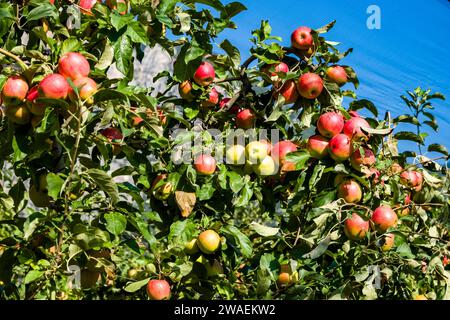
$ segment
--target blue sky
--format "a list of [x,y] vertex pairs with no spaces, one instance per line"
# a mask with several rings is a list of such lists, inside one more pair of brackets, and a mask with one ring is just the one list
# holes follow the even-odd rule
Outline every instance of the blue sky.
[[[395,116],[407,112],[407,108],[399,97],[405,91],[419,86],[441,92],[447,97],[447,101],[435,100],[435,113],[441,129],[436,133],[427,129],[430,135],[427,139],[427,143],[440,143],[450,149],[450,85],[449,78],[450,68],[449,64],[450,50],[450,2],[443,0],[387,0],[383,1],[347,0],[315,0],[311,1],[291,0],[264,1],[258,0],[240,0],[249,9],[234,17],[239,29],[226,31],[224,35],[241,50],[243,58],[247,57],[250,44],[251,31],[258,28],[262,19],[269,20],[273,34],[282,36],[284,45],[289,45],[291,32],[298,26],[306,25],[316,29],[333,20],[337,20],[335,27],[326,35],[327,39],[340,42],[341,52],[350,47],[355,50],[341,62],[356,69],[361,84],[357,92],[359,98],[365,98],[373,101],[380,111],[382,117],[387,109]],[[381,11],[381,28],[373,30],[367,29],[366,22],[369,15],[366,11],[369,5],[377,5]],[[401,149],[415,150],[415,143],[402,142]]]

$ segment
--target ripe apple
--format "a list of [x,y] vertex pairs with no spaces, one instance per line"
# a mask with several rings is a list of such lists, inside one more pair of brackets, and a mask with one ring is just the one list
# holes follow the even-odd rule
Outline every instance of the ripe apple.
[[274,160],[271,156],[267,155],[260,163],[253,165],[253,170],[257,175],[262,176],[269,176],[273,175],[277,173],[277,165]]
[[328,152],[329,150],[330,155],[335,161],[340,162],[347,160],[350,156],[352,152],[352,145],[351,141],[349,137],[343,134],[338,134],[331,138],[331,140],[330,138]]
[[380,246],[382,251],[388,251],[394,246],[395,236],[394,234],[390,233],[385,235],[384,235],[381,241]]
[[45,113],[46,108],[45,104],[40,103],[36,103],[36,99],[39,97],[38,86],[33,86],[29,91],[26,97],[26,99],[28,103],[28,108],[32,114],[39,116],[43,116]]
[[285,101],[284,100],[284,104],[291,104],[296,102],[299,96],[299,95],[296,84],[294,80],[287,80],[282,87],[278,90],[274,92],[274,96],[276,97],[280,94],[284,97]]
[[390,228],[395,226],[396,228],[398,219],[396,213],[388,206],[383,205],[374,210],[371,219],[374,225],[375,229],[379,232],[384,232]]
[[246,158],[251,164],[255,164],[259,163],[269,154],[270,150],[266,142],[258,141],[253,141],[249,143],[248,143],[245,149],[246,151],[245,156],[246,154]]
[[[58,72],[65,78],[70,78],[72,81],[78,78],[83,77],[87,77],[90,72],[90,67],[89,63],[85,57],[81,54],[77,52],[69,52],[61,56],[58,62]],[[95,4],[96,1],[88,0]]]
[[219,101],[219,94],[215,88],[213,88],[209,91],[208,98],[208,99],[201,102],[201,106],[204,107],[211,107],[217,105]]
[[[234,104],[234,105],[229,108],[228,111],[230,113],[237,114],[239,111],[239,105]],[[231,99],[231,98],[226,97],[228,98],[224,98],[220,101],[219,106],[220,109],[224,108],[226,105]]]
[[326,112],[320,116],[317,122],[317,128],[320,134],[325,137],[331,138],[340,133],[344,127],[344,121],[342,116],[340,113],[332,112]]
[[339,185],[338,190],[338,196],[339,198],[343,198],[346,202],[351,203],[358,203],[362,198],[362,190],[360,186],[355,180],[349,179],[350,180],[346,180]]
[[302,50],[307,50],[313,46],[314,42],[314,41],[311,28],[305,26],[301,26],[295,30],[294,31],[291,36],[291,44],[294,48]]
[[25,79],[19,76],[13,76],[8,78],[8,79],[4,85],[2,91],[2,97],[4,105],[16,104],[20,104],[25,98],[27,94],[29,88],[28,84]]
[[232,145],[227,149],[226,154],[226,160],[228,164],[238,165],[242,165],[246,163],[246,158],[245,154],[246,152],[246,148],[242,145]]
[[211,175],[215,172],[216,168],[216,160],[210,155],[206,154],[202,154],[197,157],[194,162],[194,167],[199,174],[206,175]]
[[185,244],[185,251],[186,253],[191,255],[196,253],[200,250],[199,249],[197,242],[198,240],[195,238]]
[[5,109],[5,113],[8,118],[9,119],[14,123],[21,125],[23,125],[29,123],[32,115],[26,105],[7,105]]
[[321,93],[323,89],[323,81],[320,76],[314,73],[309,72],[302,75],[299,77],[297,85],[298,91],[301,96],[307,99],[314,99],[318,97]]
[[352,118],[346,121],[343,128],[343,133],[347,135],[351,138],[355,140],[355,141],[366,140],[367,138],[366,133],[362,132],[361,128],[370,128],[370,126],[368,122],[364,119],[360,117],[352,117]]
[[280,73],[285,73],[289,72],[289,68],[287,64],[283,62],[279,62],[278,64],[267,65],[262,68],[262,71],[270,77],[274,77],[278,75]]
[[298,281],[298,273],[297,271],[293,271],[290,265],[288,264],[282,264],[280,267],[280,272],[277,281],[279,285],[284,286],[294,283]]
[[207,86],[209,85],[214,81],[215,77],[215,71],[213,66],[209,62],[203,61],[197,69],[194,74],[194,80],[198,85],[203,86]]
[[97,0],[80,0],[78,5],[79,5],[80,8],[82,13],[89,15],[93,15],[91,11],[91,10],[94,6],[96,4]]
[[211,254],[213,253],[219,248],[221,240],[219,235],[213,230],[206,230],[201,233],[198,237],[197,245],[202,252],[206,254]]
[[147,285],[147,293],[150,299],[153,300],[166,300],[170,298],[171,292],[170,286],[168,282],[165,280],[158,280],[154,279],[149,281]]
[[[123,7],[124,9],[118,13],[122,15],[127,13],[127,4],[125,0],[106,0],[106,3],[108,7],[112,10],[118,10],[118,7]],[[119,4],[123,4],[124,5],[119,5]]]
[[393,163],[390,168],[390,169],[393,174],[397,174],[402,172],[403,171],[403,167],[399,164],[397,163]]
[[364,220],[360,215],[356,213],[352,213],[351,217],[346,219],[344,225],[344,232],[349,239],[352,240],[361,240],[365,238],[369,230],[369,221]]
[[309,138],[307,144],[307,149],[311,156],[312,157],[318,159],[322,159],[328,156],[328,149],[329,139],[326,138],[320,135],[314,135]]
[[348,80],[347,74],[344,68],[340,66],[332,66],[328,68],[327,67],[326,73],[327,77],[333,82],[341,86],[341,85],[345,84]]
[[272,146],[271,154],[277,165],[280,166],[281,164],[281,171],[284,172],[295,171],[295,163],[286,160],[286,155],[292,152],[298,151],[297,150],[297,145],[290,141],[286,140],[282,141],[280,141]]
[[121,132],[118,128],[113,127],[109,127],[101,131],[101,134],[105,137],[112,143],[113,143],[112,147],[113,155],[118,155],[121,151],[121,146],[117,144],[121,142],[123,138],[123,136]]
[[39,84],[39,94],[46,98],[55,99],[66,99],[69,92],[70,88],[69,84],[63,76],[59,74],[50,74],[45,77]]
[[412,188],[416,191],[420,191],[422,187],[423,179],[423,177],[421,173],[417,171],[405,171],[400,174],[400,182],[404,185],[410,188]]
[[192,85],[191,81],[187,80],[186,80],[179,84],[178,90],[181,97],[182,98],[188,101],[192,101],[194,99],[194,95],[192,93]]
[[364,154],[363,155],[358,147],[353,153],[350,158],[351,166],[356,170],[360,172],[364,172],[368,170],[368,168],[369,168],[375,164],[376,160],[374,153],[369,149],[367,148],[362,148],[364,152]]
[[[81,100],[85,102],[88,105],[92,105],[94,101],[94,95],[97,91],[97,85],[95,81],[90,78],[86,77],[79,77],[73,81],[74,86],[78,89],[78,93]],[[74,91],[70,86],[69,92],[69,96],[73,101],[78,100]]]
[[240,111],[239,111],[236,116],[236,127],[244,129],[248,129],[253,127],[256,119],[256,116],[254,112],[250,109],[244,109]]

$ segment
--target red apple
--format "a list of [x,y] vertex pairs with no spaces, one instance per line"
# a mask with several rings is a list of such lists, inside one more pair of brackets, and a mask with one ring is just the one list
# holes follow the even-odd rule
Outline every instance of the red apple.
[[398,218],[395,212],[388,206],[381,206],[374,210],[374,211],[371,218],[375,228],[378,232],[384,232],[390,228],[392,227],[396,227],[397,225]]
[[326,112],[319,117],[317,124],[317,128],[321,135],[328,138],[332,138],[333,137],[341,132],[344,126],[344,121],[342,116],[340,113],[332,112]]
[[101,134],[105,137],[112,142],[120,142],[123,138],[123,136],[121,132],[118,128],[113,127],[109,127],[101,131]]
[[397,163],[393,163],[390,168],[392,173],[395,174],[401,173],[403,171],[403,167]]
[[360,215],[356,213],[352,213],[351,217],[346,219],[344,225],[344,231],[347,237],[351,240],[361,240],[365,238],[369,230],[369,221],[364,220]]
[[291,43],[294,48],[302,50],[307,50],[313,46],[314,42],[314,41],[311,28],[304,26],[298,28],[292,33],[291,38]]
[[219,101],[219,94],[215,88],[212,88],[209,93],[208,95],[208,99],[201,102],[201,106],[204,107],[211,107],[217,105]]
[[78,5],[79,5],[80,8],[82,13],[89,15],[93,15],[91,11],[91,10],[94,6],[96,4],[97,0],[80,0]]
[[198,237],[197,245],[202,252],[206,254],[211,254],[213,253],[219,248],[221,240],[219,234],[213,230],[206,230],[201,233]]
[[342,85],[346,83],[348,80],[347,74],[344,68],[340,66],[332,66],[327,69],[326,72],[327,77],[333,82],[339,84],[337,85]]
[[165,300],[170,298],[171,292],[170,286],[168,282],[165,280],[157,280],[153,279],[148,282],[147,287],[147,293],[150,299],[153,300]]
[[45,114],[45,110],[46,108],[45,104],[40,103],[36,103],[36,99],[39,97],[38,86],[33,86],[29,91],[26,97],[26,99],[28,102],[28,107],[31,113],[38,116],[41,116]]
[[211,175],[215,172],[216,168],[216,160],[210,155],[206,154],[202,154],[195,159],[194,163],[194,167],[199,174],[206,175]]
[[281,171],[286,172],[295,170],[295,164],[292,162],[285,159],[287,154],[297,151],[297,145],[290,141],[286,140],[285,141],[281,141],[273,145],[271,152],[271,154],[276,163],[277,163],[282,166],[281,167]]
[[289,68],[287,64],[283,62],[279,62],[281,63],[271,65],[267,65],[262,68],[262,71],[268,75],[270,77],[274,77],[278,75],[280,73],[285,73],[289,72]]
[[346,180],[340,184],[338,188],[338,196],[339,198],[343,198],[346,202],[351,203],[358,203],[362,198],[362,191],[360,185],[354,180]]
[[194,97],[192,93],[192,83],[188,80],[186,80],[179,84],[178,90],[181,97],[182,98],[188,101],[192,101],[194,98]]
[[90,67],[89,63],[85,57],[81,54],[77,52],[69,52],[61,56],[58,63],[58,72],[65,78],[69,78],[72,80],[82,77],[87,77],[90,72]]
[[2,98],[5,105],[14,104],[20,104],[25,98],[27,94],[29,88],[28,84],[25,79],[19,76],[13,76],[8,78],[8,79],[4,85],[2,91]]
[[329,142],[329,147],[328,151],[329,151],[331,157],[336,161],[341,162],[346,160],[350,157],[352,150],[352,145],[351,141],[349,137],[343,134],[336,134]]
[[[228,98],[224,98],[220,101],[219,106],[220,109],[224,108],[226,105],[231,99],[231,98],[226,97]],[[235,104],[228,109],[228,112],[235,114],[237,114],[239,111],[239,106]]]
[[351,117],[360,117],[360,116],[357,111],[351,110],[349,111],[348,112]]
[[236,127],[244,129],[248,129],[253,127],[256,119],[256,116],[254,112],[250,109],[244,109],[240,111],[239,111],[236,116]]
[[298,85],[298,91],[301,96],[307,99],[314,99],[320,95],[323,89],[323,81],[320,76],[314,73],[304,73],[298,80],[297,87]]
[[307,149],[312,157],[318,159],[322,159],[328,156],[328,148],[329,140],[326,138],[320,135],[314,135],[309,138],[307,144]]
[[375,164],[376,160],[374,153],[369,149],[367,148],[362,148],[364,152],[364,154],[362,154],[359,148],[351,155],[350,163],[351,162],[352,167],[356,170],[360,172],[363,172],[368,171],[369,168]]
[[343,128],[343,133],[347,135],[356,141],[368,139],[365,133],[360,129],[363,128],[370,128],[370,126],[368,122],[364,119],[360,117],[352,117],[352,118],[346,121]]
[[[93,99],[94,94],[97,92],[97,85],[95,81],[87,77],[82,77],[75,79],[73,82],[74,86],[77,87],[80,99],[90,105],[94,102]],[[77,98],[75,92],[70,87],[69,91],[69,95],[71,99],[76,100]]]
[[45,77],[39,84],[39,92],[42,96],[46,98],[57,99],[65,99],[67,96],[70,89],[70,86],[66,80],[63,75],[57,74],[50,74]]
[[404,185],[408,187],[412,188],[416,191],[420,191],[422,187],[423,179],[423,177],[421,173],[417,171],[405,171],[400,174],[400,182]]
[[215,77],[215,71],[213,66],[208,62],[202,62],[195,72],[194,75],[194,80],[198,85],[203,86],[207,86],[211,84],[214,81]]
[[284,97],[285,101],[284,104],[291,104],[296,102],[299,96],[296,84],[294,80],[289,80],[284,83],[284,84],[281,88],[281,89],[275,91],[274,95],[275,95],[276,98],[280,94]]

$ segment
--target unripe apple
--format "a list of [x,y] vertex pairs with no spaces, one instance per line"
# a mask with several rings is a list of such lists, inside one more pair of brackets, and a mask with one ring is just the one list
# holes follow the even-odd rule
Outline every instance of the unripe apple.
[[215,77],[215,71],[213,66],[209,62],[203,61],[197,69],[194,74],[194,80],[198,85],[203,86],[207,86],[209,85],[214,81]]
[[185,251],[186,253],[191,255],[196,253],[200,250],[199,249],[197,242],[198,240],[195,238],[185,244]]
[[171,292],[170,286],[168,282],[165,280],[156,280],[154,279],[149,281],[147,285],[147,293],[150,299],[153,300],[166,300],[170,298]]
[[358,203],[362,198],[362,191],[360,185],[354,180],[346,180],[339,185],[338,190],[338,196],[339,198],[343,198],[346,202],[351,203]]
[[8,118],[9,119],[14,123],[21,125],[23,125],[29,123],[32,115],[26,105],[7,105],[5,109],[5,113]]
[[274,95],[276,98],[280,94],[284,97],[285,101],[284,100],[284,104],[291,104],[296,102],[299,96],[299,95],[296,84],[294,80],[287,80],[284,84],[279,90],[275,91]]
[[[95,81],[90,78],[86,77],[79,77],[73,81],[74,86],[78,89],[78,93],[81,100],[85,102],[88,105],[92,105],[94,101],[94,95],[97,91],[97,85]],[[76,94],[75,94],[74,90],[70,87],[69,91],[69,95],[72,100],[77,100]]]
[[328,156],[328,149],[329,139],[326,138],[320,135],[314,135],[309,138],[307,144],[307,149],[311,156],[312,157],[318,159],[322,159]]
[[[124,9],[118,13],[122,15],[127,13],[127,4],[125,0],[106,0],[106,3],[108,7],[112,10],[118,10],[118,7],[124,7]],[[123,4],[124,5],[119,5],[119,4]]]
[[395,239],[395,235],[391,233],[390,233],[383,236],[380,243],[380,247],[382,251],[389,251],[394,245]]
[[194,99],[194,95],[192,93],[192,83],[188,80],[186,80],[179,84],[178,91],[181,97],[182,98],[188,101],[192,101]]
[[335,161],[340,162],[347,160],[350,156],[352,152],[352,145],[351,141],[349,137],[343,134],[338,134],[329,140],[329,151],[330,155]]
[[58,74],[50,74],[45,77],[39,84],[39,92],[43,97],[53,99],[66,99],[67,96],[70,89],[70,86],[66,80],[62,75]]
[[322,78],[318,75],[314,73],[306,73],[301,76],[298,80],[297,86],[299,94],[303,97],[307,99],[314,99],[318,97],[321,93],[323,89],[323,82]]
[[375,228],[378,232],[384,232],[390,228],[392,227],[396,227],[398,219],[396,214],[390,207],[386,206],[381,206],[374,210],[374,211],[371,218]]
[[369,230],[369,221],[364,220],[360,215],[356,213],[352,213],[351,217],[346,219],[344,225],[344,232],[349,239],[352,240],[361,240],[365,238]]
[[329,112],[322,114],[319,118],[317,122],[317,128],[321,135],[328,138],[331,138],[340,133],[344,127],[344,120],[341,114],[334,112]]
[[29,91],[26,97],[26,99],[28,103],[28,108],[32,114],[39,116],[43,116],[45,113],[46,108],[45,104],[40,103],[36,103],[36,99],[39,98],[38,86],[33,86]]
[[236,127],[244,129],[248,129],[253,127],[256,119],[256,115],[254,113],[251,109],[244,109],[240,111],[239,111],[237,115],[236,116]]
[[355,140],[355,141],[366,140],[367,138],[366,134],[360,129],[363,128],[370,128],[370,126],[368,122],[364,119],[360,117],[352,117],[352,118],[346,121],[343,128],[343,133],[347,135],[351,138]]
[[246,149],[244,146],[240,145],[232,145],[227,149],[226,154],[226,160],[228,164],[238,165],[242,165],[246,163],[246,157],[245,155]]
[[368,167],[369,168],[375,164],[376,160],[374,153],[369,149],[367,148],[363,148],[364,153],[363,155],[358,147],[353,153],[350,158],[351,166],[356,170],[360,172],[368,171]]
[[204,175],[211,175],[215,172],[216,168],[216,160],[210,155],[206,154],[202,154],[195,159],[194,163],[194,167],[197,172],[198,173]]
[[219,235],[213,230],[206,230],[201,233],[198,237],[197,245],[202,252],[206,254],[211,254],[215,252],[219,248],[221,240]]
[[344,68],[340,66],[334,66],[327,68],[326,73],[327,77],[333,82],[341,86],[341,85],[345,84],[348,80],[347,74]]
[[219,101],[219,94],[215,88],[212,88],[209,93],[208,95],[208,99],[201,102],[201,106],[204,107],[211,107],[217,105]]
[[277,173],[277,166],[274,160],[271,156],[267,155],[260,163],[253,165],[253,170],[257,175],[262,176],[269,176],[273,175]]
[[313,46],[314,42],[314,41],[311,28],[304,26],[298,28],[292,33],[291,38],[291,44],[294,48],[302,50],[307,50]]
[[[58,62],[58,72],[65,78],[70,78],[72,81],[78,78],[83,77],[87,77],[90,72],[90,67],[89,63],[85,57],[81,54],[77,52],[69,52],[61,56]],[[95,0],[93,2],[95,5]]]
[[224,274],[224,269],[222,264],[216,259],[215,259],[211,262],[208,261],[208,262],[204,264],[205,267],[207,272],[207,276],[213,278],[211,277],[216,277],[220,275],[220,274]]
[[96,4],[97,0],[80,0],[78,5],[79,5],[80,8],[82,13],[89,15],[93,15],[91,11],[91,10],[94,6]]
[[[239,111],[239,105],[235,104],[229,108],[228,111],[230,113],[237,114]],[[224,108],[226,105],[231,99],[227,97],[228,98],[224,98],[220,101],[219,106],[220,109]]]
[[266,142],[257,141],[253,141],[249,143],[248,143],[245,149],[246,151],[246,158],[251,164],[255,164],[259,163],[269,154],[270,150]]
[[161,180],[165,180],[168,176],[165,174],[159,174],[153,181],[151,187],[152,193],[155,198],[159,200],[165,200],[169,198],[169,197],[172,193],[174,188],[173,184],[169,181],[164,182],[162,185],[157,186]]
[[20,104],[25,98],[27,94],[29,88],[28,84],[25,79],[19,76],[13,76],[8,78],[8,79],[4,85],[2,91],[2,96],[3,102],[6,106],[12,104]]

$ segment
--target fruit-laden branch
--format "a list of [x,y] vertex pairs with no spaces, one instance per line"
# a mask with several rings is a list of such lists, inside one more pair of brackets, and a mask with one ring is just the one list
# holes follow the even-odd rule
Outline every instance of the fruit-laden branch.
[[17,55],[15,55],[8,51],[4,49],[0,48],[0,53],[11,58],[15,60],[24,71],[28,68],[24,61],[20,59]]

